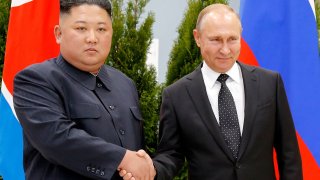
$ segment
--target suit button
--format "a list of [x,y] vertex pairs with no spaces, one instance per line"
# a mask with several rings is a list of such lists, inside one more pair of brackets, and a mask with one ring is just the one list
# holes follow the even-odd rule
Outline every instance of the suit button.
[[110,104],[109,109],[114,110],[115,106],[111,105]]
[[97,83],[97,87],[100,88],[102,87],[102,84],[101,83]]
[[240,169],[241,168],[241,164],[240,163],[236,163],[236,169]]
[[86,169],[89,173],[91,171],[91,167],[89,166],[87,166]]
[[91,170],[92,173],[95,173],[96,168],[95,170],[94,166]]
[[119,131],[121,135],[124,135],[125,133],[125,131],[121,129]]

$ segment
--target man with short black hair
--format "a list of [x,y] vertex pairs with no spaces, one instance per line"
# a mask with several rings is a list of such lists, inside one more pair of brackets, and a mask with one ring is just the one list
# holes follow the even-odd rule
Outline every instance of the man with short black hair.
[[24,167],[26,179],[30,180],[49,179],[64,180],[79,179],[123,179],[118,175],[118,170],[125,169],[134,174],[137,179],[148,180],[153,178],[154,170],[150,156],[139,157],[136,152],[144,147],[143,136],[143,122],[139,108],[138,95],[136,88],[132,80],[119,71],[104,64],[110,50],[113,33],[111,15],[111,3],[106,0],[61,0],[59,25],[55,25],[54,32],[56,41],[60,46],[60,55],[43,63],[31,65],[17,74],[14,81],[14,105],[17,116],[23,128],[24,142]]

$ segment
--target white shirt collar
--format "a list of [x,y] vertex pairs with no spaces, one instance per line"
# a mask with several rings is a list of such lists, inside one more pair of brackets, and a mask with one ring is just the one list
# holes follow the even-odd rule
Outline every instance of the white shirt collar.
[[[205,77],[206,75],[206,79],[208,79],[209,87],[211,87],[212,88],[217,80],[217,79],[221,73],[219,73],[213,70],[203,61],[202,72]],[[226,81],[230,81],[230,79],[235,82],[240,84],[241,82],[241,72],[240,67],[238,63],[234,63],[234,64],[229,71],[228,70],[225,74],[229,75],[230,78]]]

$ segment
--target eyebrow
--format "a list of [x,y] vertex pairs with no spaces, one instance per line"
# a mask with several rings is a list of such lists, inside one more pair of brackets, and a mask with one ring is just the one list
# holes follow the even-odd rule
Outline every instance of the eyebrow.
[[[79,21],[75,21],[75,23],[87,23],[87,21],[77,20]],[[98,22],[99,26],[100,24],[104,25],[107,23],[103,22]]]

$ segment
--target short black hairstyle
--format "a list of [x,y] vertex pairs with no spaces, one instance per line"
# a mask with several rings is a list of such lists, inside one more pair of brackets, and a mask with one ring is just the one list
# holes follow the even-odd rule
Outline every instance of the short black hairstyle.
[[100,7],[105,10],[110,15],[108,16],[112,17],[112,8],[111,4],[109,0],[60,0],[60,14],[65,14],[63,13],[70,14],[71,7],[76,7],[85,4],[92,5],[96,5]]

